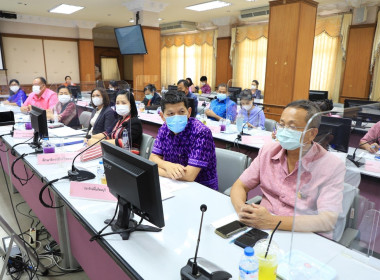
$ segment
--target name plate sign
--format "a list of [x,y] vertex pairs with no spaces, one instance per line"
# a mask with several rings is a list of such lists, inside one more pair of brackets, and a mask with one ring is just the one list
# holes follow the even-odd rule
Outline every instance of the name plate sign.
[[56,164],[66,162],[72,162],[72,161],[77,154],[78,153],[49,153],[45,154],[38,154],[37,156],[38,164],[41,165],[52,164]]
[[117,198],[114,197],[109,191],[108,185],[90,183],[78,182],[72,181],[70,184],[70,196],[75,197],[96,200],[108,201],[117,202]]
[[29,138],[33,137],[34,133],[34,130],[15,130],[13,134],[13,138]]

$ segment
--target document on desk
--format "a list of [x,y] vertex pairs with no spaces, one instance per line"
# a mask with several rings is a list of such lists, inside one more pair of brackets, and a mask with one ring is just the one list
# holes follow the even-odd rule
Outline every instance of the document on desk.
[[161,192],[172,193],[179,190],[189,187],[189,184],[186,182],[178,181],[163,177],[159,177],[160,180]]
[[83,131],[79,130],[75,130],[69,127],[59,127],[61,128],[49,129],[49,135],[53,135],[57,137],[66,137],[82,135],[85,136],[86,133]]

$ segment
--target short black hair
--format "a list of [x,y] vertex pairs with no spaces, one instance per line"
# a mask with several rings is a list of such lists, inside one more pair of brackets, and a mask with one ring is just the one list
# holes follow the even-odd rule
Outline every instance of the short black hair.
[[72,76],[65,76],[65,82],[67,78],[73,79],[70,77]]
[[185,79],[188,80],[189,86],[193,85],[192,79],[188,77],[188,78]]
[[331,111],[332,110],[334,106],[333,107],[333,103],[332,99],[324,99],[326,100],[322,100],[314,101],[315,103],[319,108],[321,112]]
[[207,81],[207,77],[205,76],[201,76],[200,81],[202,82]]
[[175,104],[183,102],[186,108],[188,108],[188,101],[184,92],[180,91],[177,91],[171,90],[167,92],[166,92],[164,96],[161,99],[161,104],[162,112],[166,111],[165,110],[166,104]]
[[19,85],[20,85],[19,81],[16,79],[11,79],[9,83],[10,86],[13,82],[15,82]]
[[226,87],[224,88],[228,89],[227,85],[228,84],[223,83],[219,84],[217,88],[219,89],[221,87]]
[[[312,118],[313,118],[309,126],[309,128],[318,128],[320,124],[321,120],[321,115],[317,113],[320,113],[320,109],[314,102],[307,100],[297,100],[288,104],[284,109],[289,108],[296,108],[303,109],[307,111],[306,120],[305,118],[306,123]],[[312,116],[317,115],[314,117]]]
[[34,79],[39,79],[45,86],[47,83],[46,79],[43,77],[37,77]]
[[255,83],[256,83],[257,87],[259,84],[260,83],[256,80],[251,81]]
[[130,103],[130,114],[131,118],[136,117],[138,116],[137,107],[135,102],[134,95],[128,90],[120,90],[117,95],[117,96],[121,95],[125,95],[128,100]]
[[110,85],[114,87],[118,87],[118,82],[114,80],[110,80],[109,83]]
[[59,89],[66,88],[67,89],[71,96],[72,93],[69,87],[65,86],[66,85],[62,85],[58,87],[57,92],[57,93],[61,90]]
[[183,79],[182,79],[177,82],[177,86],[182,83],[183,83],[183,84],[185,88],[189,88],[189,84],[187,80]]
[[157,92],[156,91],[156,88],[154,84],[150,84],[146,85],[144,89],[144,94],[146,90],[148,90],[153,93]]
[[251,90],[247,89],[244,89],[240,94],[240,99],[242,100],[246,100],[250,101],[253,100],[253,96],[252,95]]

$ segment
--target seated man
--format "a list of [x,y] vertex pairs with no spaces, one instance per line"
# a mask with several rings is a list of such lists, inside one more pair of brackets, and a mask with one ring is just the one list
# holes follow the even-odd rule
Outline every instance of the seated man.
[[29,94],[28,98],[25,101],[22,107],[20,108],[21,112],[25,113],[30,111],[31,109],[31,105],[47,110],[48,109],[52,109],[58,102],[58,98],[56,93],[48,88],[47,89],[46,81],[43,77],[39,77],[34,79],[32,89],[33,92]]
[[187,181],[195,181],[208,187],[217,190],[218,188],[218,181],[216,167],[216,158],[214,141],[210,129],[194,118],[190,118],[192,108],[188,108],[187,100],[182,92],[170,91],[164,95],[161,101],[162,112],[160,112],[161,117],[165,123],[160,128],[157,136],[150,156],[150,160],[158,164],[159,175],[173,179]]
[[147,110],[156,110],[159,106],[160,108],[161,98],[161,97],[157,92],[155,85],[151,84],[147,84],[149,85],[145,86],[144,91],[145,96],[142,102],[144,103],[146,111]]
[[[297,195],[296,216],[294,229],[298,231],[313,232],[323,232],[326,236],[331,238],[338,216],[342,209],[343,190],[344,186],[345,166],[341,160],[328,152],[312,140],[317,135],[321,117],[314,117],[310,124],[309,129],[303,132],[310,118],[319,111],[318,107],[312,102],[305,100],[298,100],[287,105],[282,113],[280,121],[277,126],[277,138],[279,142],[272,142],[265,145],[261,148],[258,155],[253,162],[233,185],[231,191],[231,201],[242,222],[250,226],[263,229],[272,229],[281,221],[280,230],[292,230],[293,218],[295,210],[295,199]],[[260,205],[253,204],[249,205],[245,204],[248,192],[260,185],[263,197]],[[296,194],[297,180],[299,169],[298,160],[301,146],[303,151],[299,189]],[[304,133],[303,143],[300,142]]]
[[228,119],[232,122],[234,122],[236,117],[237,111],[237,107],[236,103],[229,98],[229,94],[227,91],[227,85],[225,84],[221,84],[218,86],[218,90],[217,99],[215,99],[210,103],[210,107],[205,112],[205,113],[210,119],[219,121],[221,119]]
[[379,121],[367,132],[363,138],[362,137],[359,144],[362,145],[361,147],[371,153],[377,153],[375,152],[379,151],[380,135],[380,121]]
[[197,114],[198,102],[197,96],[193,93],[189,91],[189,84],[187,80],[182,79],[177,82],[177,90],[180,91],[184,92],[187,98],[195,99],[194,100],[195,115]]
[[202,76],[200,79],[201,85],[201,89],[202,93],[207,93],[207,94],[211,93],[211,88],[207,82],[207,78],[206,76]]

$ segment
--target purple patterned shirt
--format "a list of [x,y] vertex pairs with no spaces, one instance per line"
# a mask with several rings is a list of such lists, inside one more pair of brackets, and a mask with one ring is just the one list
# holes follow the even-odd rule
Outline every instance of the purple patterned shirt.
[[201,169],[195,180],[197,182],[218,191],[218,182],[216,166],[215,144],[210,129],[199,121],[193,118],[189,118],[188,123],[183,131],[176,135],[170,131],[165,122],[159,130],[152,151],[152,153],[163,157],[163,160],[183,165],[184,166],[190,165]]

